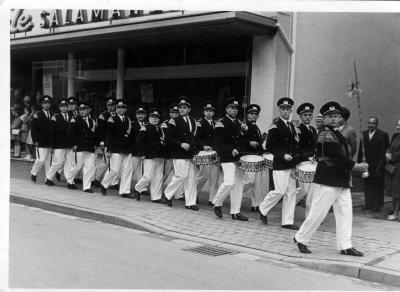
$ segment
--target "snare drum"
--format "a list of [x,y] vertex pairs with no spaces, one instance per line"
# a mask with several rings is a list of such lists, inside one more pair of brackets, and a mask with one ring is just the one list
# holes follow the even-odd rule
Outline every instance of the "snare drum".
[[309,161],[305,161],[297,165],[295,169],[291,174],[292,178],[293,178],[300,182],[307,183],[311,183],[313,180],[317,165],[317,163],[314,163]]
[[264,157],[259,155],[245,155],[240,158],[240,159],[238,163],[238,166],[241,170],[249,172],[254,172],[263,171],[266,167],[266,163]]
[[197,165],[209,165],[217,163],[219,160],[216,151],[210,150],[212,151],[201,151],[196,155],[194,155],[193,159],[193,163]]
[[273,169],[273,163],[274,155],[271,153],[264,153],[263,156],[266,161],[266,167],[270,169]]

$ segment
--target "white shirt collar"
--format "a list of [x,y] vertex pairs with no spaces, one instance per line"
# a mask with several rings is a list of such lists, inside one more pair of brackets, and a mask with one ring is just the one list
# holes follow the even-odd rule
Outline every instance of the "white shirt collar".
[[233,119],[227,115],[225,116],[227,117],[233,122],[235,122],[235,119]]

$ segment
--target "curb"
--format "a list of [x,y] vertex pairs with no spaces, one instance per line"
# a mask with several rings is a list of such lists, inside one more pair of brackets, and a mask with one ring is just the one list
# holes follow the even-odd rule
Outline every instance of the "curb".
[[52,203],[20,196],[16,194],[10,194],[10,203],[15,203],[46,210],[107,223],[127,228],[136,229],[179,239],[193,241],[198,243],[219,246],[236,251],[255,255],[274,262],[282,262],[288,264],[293,264],[315,270],[337,274],[346,276],[400,287],[400,272],[385,269],[368,265],[339,262],[341,261],[309,259],[300,257],[294,257],[278,254],[221,241],[216,241],[196,236],[189,235],[177,232],[166,230],[157,226],[142,222],[134,223],[120,217],[95,211],[84,209],[74,205],[60,204]]

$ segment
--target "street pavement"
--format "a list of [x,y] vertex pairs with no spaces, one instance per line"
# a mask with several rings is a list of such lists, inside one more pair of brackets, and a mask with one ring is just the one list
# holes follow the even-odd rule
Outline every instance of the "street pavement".
[[[149,197],[143,196],[142,201],[120,198],[115,191],[109,191],[105,198],[98,192],[90,194],[79,191],[70,191],[65,186],[65,182],[58,183],[54,187],[49,187],[43,184],[43,178],[38,177],[38,183],[34,184],[29,179],[29,168],[31,164],[20,162],[11,162],[11,181],[10,188],[12,201],[75,215],[83,216],[125,226],[136,227],[151,231],[159,234],[206,243],[248,252],[279,261],[298,264],[317,269],[388,284],[400,286],[400,261],[396,261],[400,253],[400,222],[391,222],[368,217],[355,213],[353,224],[353,245],[365,253],[364,257],[353,257],[340,255],[336,250],[334,214],[330,213],[314,236],[310,243],[311,254],[300,254],[293,242],[295,231],[280,228],[281,209],[279,204],[272,210],[268,217],[270,222],[268,226],[263,225],[259,219],[257,214],[248,212],[249,207],[247,199],[242,206],[243,213],[250,218],[250,222],[239,222],[231,220],[228,206],[223,207],[224,219],[217,219],[211,207],[205,206],[207,200],[204,193],[200,198],[200,211],[196,212],[185,209],[182,201],[174,201],[172,208],[159,204],[151,203]],[[300,225],[304,218],[304,208],[297,206],[295,217],[296,224]]]
[[269,260],[243,252],[212,256],[193,252],[192,248],[199,248],[202,244],[171,237],[67,215],[18,204],[11,204],[10,209],[10,279],[9,284],[10,288],[41,289],[173,289],[252,290],[364,290],[396,290],[396,287],[348,277],[340,275],[334,275],[304,268],[297,265]]

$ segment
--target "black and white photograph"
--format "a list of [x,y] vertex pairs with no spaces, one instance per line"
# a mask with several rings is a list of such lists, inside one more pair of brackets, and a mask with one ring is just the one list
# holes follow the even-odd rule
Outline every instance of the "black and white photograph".
[[0,291],[75,289],[184,290],[288,290],[397,291],[400,286],[400,3],[365,1],[233,1],[194,3],[187,1],[62,1],[32,3],[0,0],[2,125],[1,204]]

